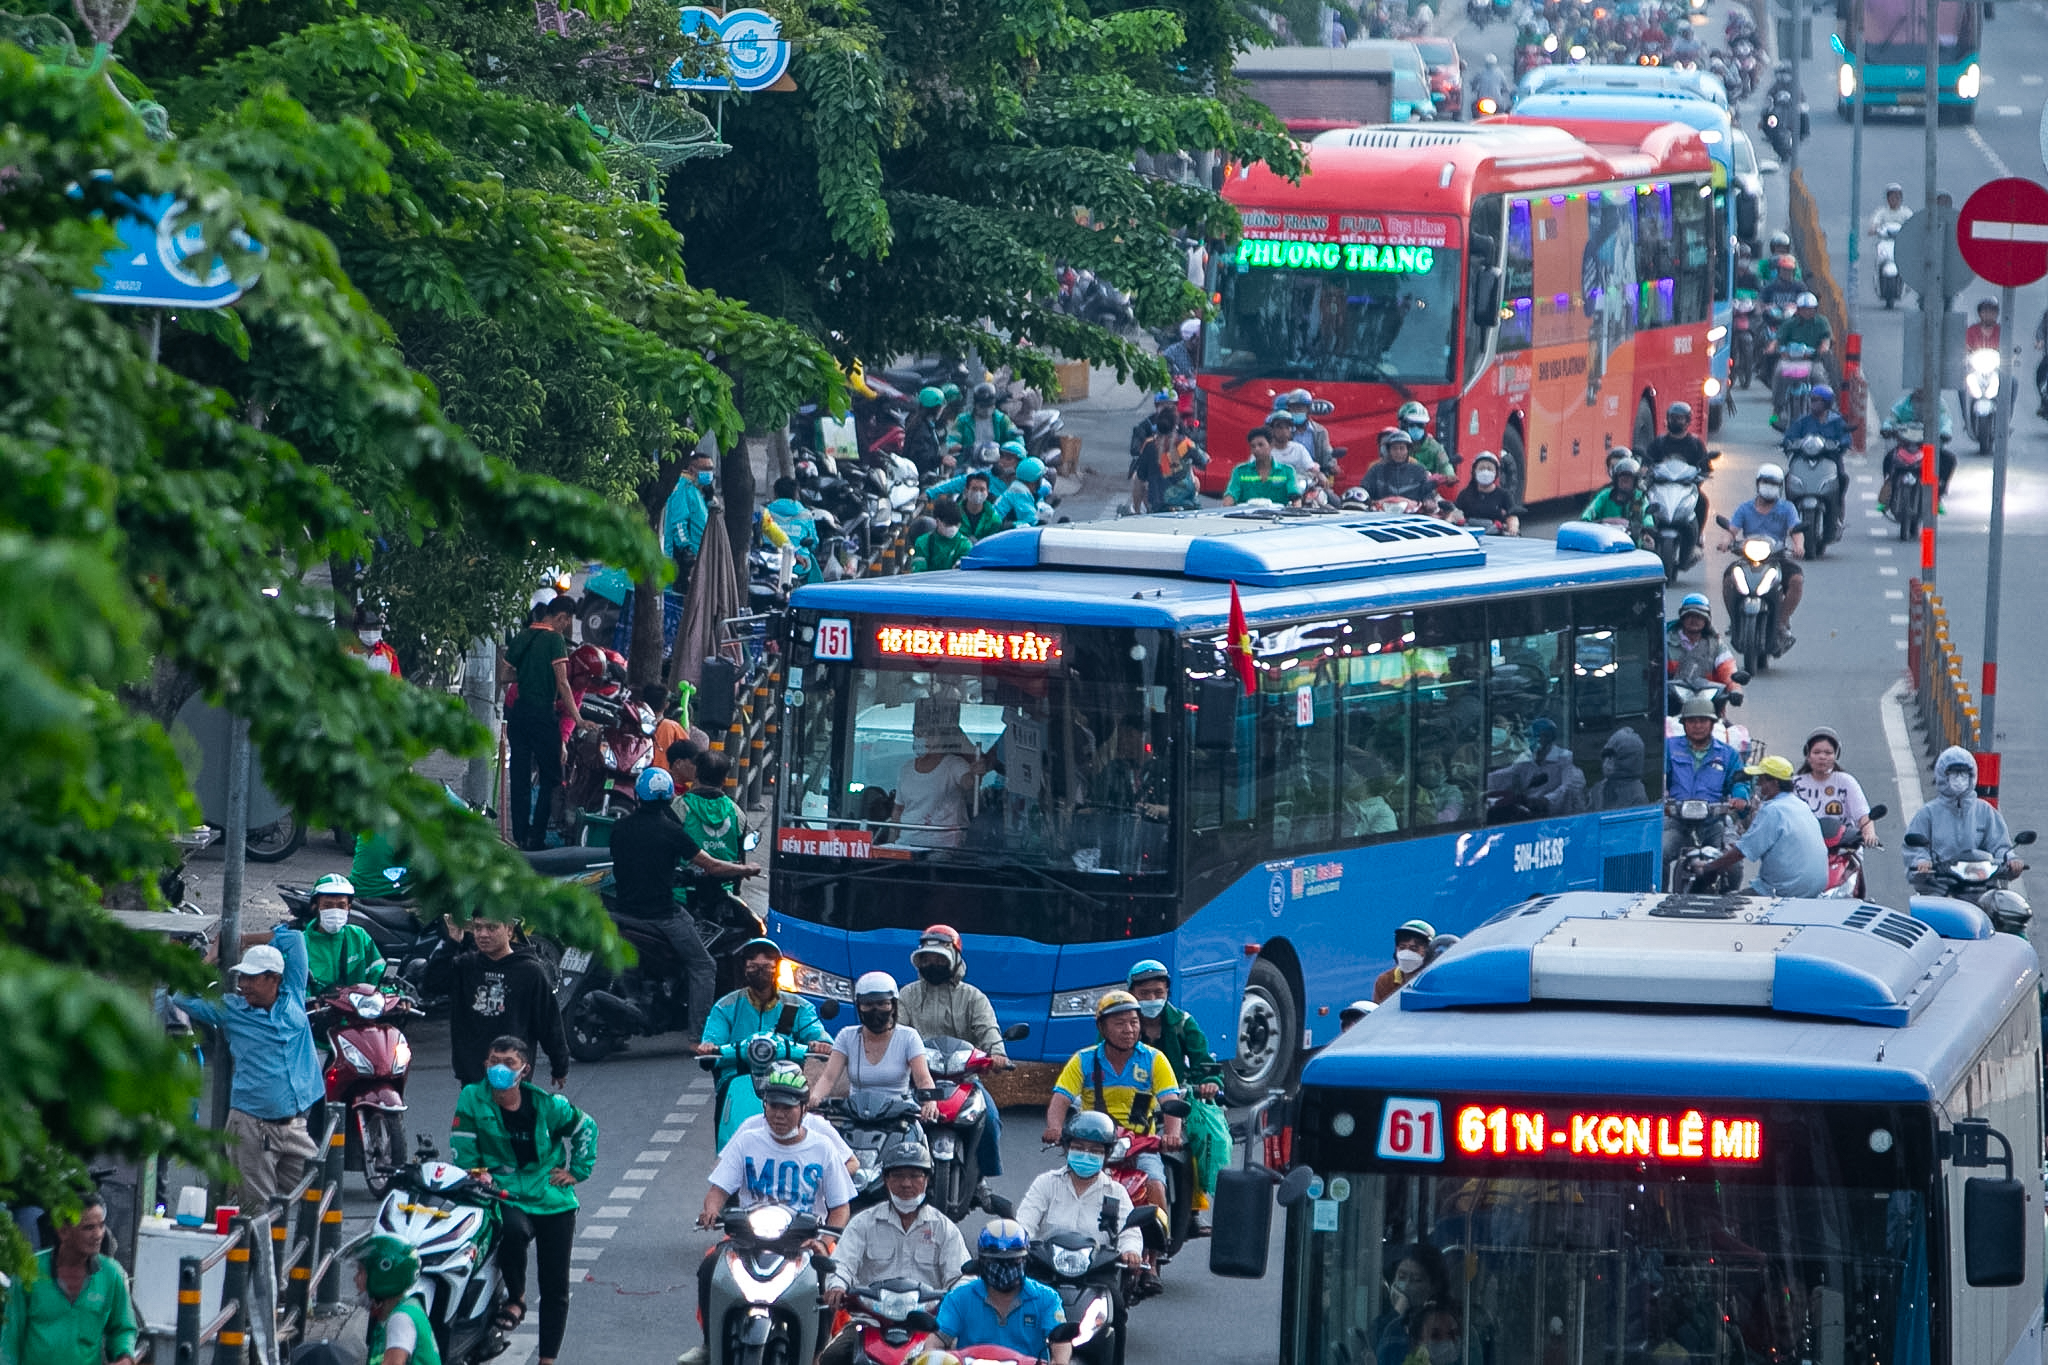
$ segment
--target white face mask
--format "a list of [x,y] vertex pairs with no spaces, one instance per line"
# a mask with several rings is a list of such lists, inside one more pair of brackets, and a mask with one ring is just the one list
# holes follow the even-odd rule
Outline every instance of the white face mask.
[[1948,795],[1961,796],[1970,792],[1974,785],[1973,779],[1967,770],[1955,769],[1944,774],[1942,778],[1942,788]]
[[349,912],[346,907],[327,907],[318,911],[318,921],[321,931],[331,934],[338,933],[348,924]]
[[912,742],[912,752],[915,757],[922,757],[928,755],[931,751],[931,744],[929,738],[922,736],[914,736]]
[[1767,481],[1759,483],[1756,487],[1758,501],[1769,502],[1777,500],[1782,491],[1782,485]]
[[373,629],[366,629],[358,632],[359,640],[367,648],[373,648],[383,640],[381,630]]
[[1427,1343],[1426,1350],[1430,1365],[1451,1365],[1460,1358],[1460,1343],[1454,1339],[1438,1339]]
[[1398,950],[1395,956],[1396,965],[1404,973],[1413,973],[1423,965],[1424,959],[1422,954],[1411,949]]
[[892,1194],[888,1197],[892,1207],[899,1215],[908,1216],[915,1212],[925,1201],[921,1198],[905,1200]]
[[1497,474],[1492,469],[1480,469],[1474,471],[1473,480],[1476,485],[1483,488],[1493,487],[1497,480]]

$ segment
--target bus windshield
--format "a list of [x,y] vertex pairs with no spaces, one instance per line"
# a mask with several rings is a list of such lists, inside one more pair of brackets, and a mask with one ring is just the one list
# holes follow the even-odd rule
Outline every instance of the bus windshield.
[[[1925,5],[1918,0],[1868,0],[1863,27],[1868,46],[1864,56],[1868,64],[1918,66],[1924,61],[1926,50]],[[1938,7],[1938,30],[1943,62],[1951,62],[1976,51],[1977,44],[1975,6],[1956,0],[1942,0]]]
[[[1235,261],[1225,261],[1220,272],[1221,307],[1210,332],[1205,368],[1227,375],[1313,378],[1330,381],[1442,384],[1453,380],[1462,278],[1462,252],[1444,247],[1407,248],[1246,240]],[[1293,265],[1285,247],[1322,247],[1322,253],[1295,252]]]

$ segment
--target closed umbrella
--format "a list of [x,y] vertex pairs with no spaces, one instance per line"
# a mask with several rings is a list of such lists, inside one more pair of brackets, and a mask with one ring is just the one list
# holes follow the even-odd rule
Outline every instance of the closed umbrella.
[[686,595],[682,620],[675,640],[671,674],[695,684],[701,683],[703,658],[718,651],[720,624],[741,614],[745,599],[723,517],[715,508],[708,519]]

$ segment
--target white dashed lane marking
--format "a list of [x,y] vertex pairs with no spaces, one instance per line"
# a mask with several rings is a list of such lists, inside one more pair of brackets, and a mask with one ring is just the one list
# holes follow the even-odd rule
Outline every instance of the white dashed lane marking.
[[672,1149],[667,1148],[644,1150],[633,1159],[637,1163],[666,1161],[671,1153]]

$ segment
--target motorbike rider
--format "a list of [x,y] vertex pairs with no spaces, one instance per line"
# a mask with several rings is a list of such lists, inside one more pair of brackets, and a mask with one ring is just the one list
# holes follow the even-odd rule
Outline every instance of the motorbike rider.
[[[942,1293],[959,1282],[968,1259],[965,1242],[957,1225],[925,1200],[934,1162],[920,1132],[915,1127],[889,1138],[878,1158],[888,1199],[854,1214],[839,1240],[825,1294],[826,1302],[837,1310],[848,1290],[892,1279],[905,1279]],[[822,1352],[819,1365],[842,1365],[853,1360],[859,1333],[844,1333]]]
[[[347,877],[329,872],[316,881],[311,890],[311,905],[315,918],[304,937],[309,969],[308,999],[316,1000],[338,986],[360,984],[380,985],[388,966],[366,929],[349,921],[356,890]],[[271,942],[271,930],[242,935],[244,949],[254,942]]]
[[1292,468],[1305,494],[1327,483],[1323,472],[1305,444],[1296,438],[1296,423],[1293,414],[1281,403],[1266,415],[1265,428],[1271,435],[1274,461]]
[[947,439],[947,452],[957,460],[991,445],[999,447],[1010,441],[1022,441],[1022,434],[1008,416],[997,406],[997,393],[993,383],[981,382],[972,389],[970,407],[961,413]]
[[1792,421],[1786,432],[1785,442],[1787,446],[1810,435],[1817,436],[1829,444],[1829,456],[1835,468],[1835,508],[1837,532],[1846,522],[1846,471],[1842,458],[1852,438],[1846,419],[1835,409],[1836,393],[1829,385],[1816,384],[1809,390],[1807,410]]
[[[1798,561],[1803,552],[1803,532],[1798,512],[1783,498],[1784,470],[1776,464],[1765,464],[1757,470],[1754,498],[1742,504],[1730,518],[1730,536],[1720,549],[1729,552],[1742,537],[1761,536],[1776,541],[1784,548],[1778,560],[1783,580],[1783,593],[1778,610],[1778,640],[1775,652],[1783,656],[1795,643],[1789,627],[1803,593],[1803,572]],[[1738,609],[1731,577],[1724,577],[1724,595],[1732,618]]]
[[937,1313],[937,1331],[952,1345],[1004,1346],[1030,1359],[1051,1361],[1053,1365],[1070,1365],[1072,1351],[1071,1342],[1050,1340],[1053,1330],[1065,1322],[1063,1302],[1057,1290],[1026,1277],[1025,1262],[1029,1252],[1029,1235],[1017,1220],[1005,1218],[990,1221],[977,1236],[977,1277],[957,1284],[944,1298]]
[[1773,272],[1758,291],[1759,302],[1767,306],[1793,306],[1800,295],[1808,291],[1799,276],[1797,259],[1788,251],[1774,253],[1771,257]]
[[1625,448],[1617,447],[1610,462],[1608,486],[1596,493],[1582,513],[1581,520],[1589,522],[1618,521],[1640,545],[1654,544],[1654,525],[1646,492],[1639,486],[1640,464]]
[[909,1098],[914,1087],[924,1122],[936,1118],[935,1091],[920,1034],[902,1022],[898,1008],[899,989],[887,972],[864,972],[854,985],[854,999],[860,1023],[842,1028],[833,1040],[831,1054],[813,1089],[814,1100],[830,1097],[844,1078],[850,1092],[887,1092]]
[[1428,964],[1431,945],[1436,937],[1434,927],[1427,921],[1414,919],[1397,926],[1394,932],[1394,966],[1381,973],[1374,983],[1373,1004],[1382,1004],[1416,976]]
[[991,499],[991,480],[988,471],[976,469],[965,477],[959,499],[960,526],[963,533],[976,542],[1003,529],[1002,514]]
[[918,392],[918,407],[906,420],[902,454],[915,465],[921,475],[930,475],[937,472],[949,462],[941,416],[946,400],[942,390],[933,386],[925,386]]
[[[1043,1240],[1058,1232],[1076,1233],[1091,1238],[1098,1246],[1117,1249],[1123,1263],[1137,1276],[1143,1260],[1143,1234],[1133,1218],[1133,1204],[1121,1184],[1105,1173],[1106,1158],[1116,1139],[1115,1125],[1106,1114],[1086,1111],[1072,1116],[1060,1142],[1066,1153],[1061,1167],[1041,1173],[1031,1183],[1016,1209],[1016,1220],[1033,1240]],[[1127,1307],[1120,1276],[1111,1286],[1114,1330],[1124,1332]]]
[[1665,636],[1667,680],[1690,686],[1699,686],[1709,682],[1718,683],[1731,694],[1739,694],[1741,689],[1734,679],[1737,658],[1712,626],[1709,600],[1704,593],[1692,592],[1682,599],[1677,618],[1667,626]]
[[1319,468],[1327,476],[1334,477],[1336,470],[1336,454],[1327,428],[1313,418],[1313,394],[1307,388],[1297,388],[1284,395],[1284,404],[1293,420],[1296,441],[1306,447]]
[[[1997,300],[1987,297],[1980,300],[1976,306],[1976,320],[1965,329],[1964,346],[1964,363],[1967,370],[1970,357],[1980,350],[1988,350],[1996,354],[2000,353],[2002,333]],[[1970,409],[1970,395],[1965,387],[1957,391],[1959,406],[1967,413]]]
[[[2036,389],[2043,399],[2037,407],[2037,416],[2048,418],[2048,353],[2037,362],[2034,375]],[[2048,311],[2044,311],[2036,329],[2034,340],[2036,351],[2048,351]]]
[[[1900,427],[1917,426],[1925,433],[1928,426],[1922,415],[1924,388],[1916,387],[1896,401],[1889,411],[1883,427],[1884,434],[1891,435]],[[1951,420],[1945,406],[1937,403],[1939,447],[1937,452],[1939,490],[1944,499],[1957,461],[1949,446],[1953,433]],[[1888,510],[1892,497],[1897,450],[1889,448],[1883,460],[1878,513],[1883,516]],[[1945,513],[1946,508],[1937,502],[1938,511]]]
[[[989,1055],[1001,1068],[1011,1067],[995,1011],[986,993],[967,982],[961,936],[949,925],[935,923],[924,930],[910,958],[918,978],[900,987],[897,999],[898,1016],[922,1038],[957,1037]],[[1002,1175],[1000,1146],[1001,1126],[999,1107],[991,1101],[978,1151],[979,1167],[984,1177]]]
[[1494,113],[1507,113],[1511,86],[1507,76],[1501,69],[1498,56],[1492,53],[1488,53],[1479,72],[1473,78],[1471,88],[1473,107],[1476,111],[1481,100],[1492,99],[1495,104]]
[[1749,243],[1741,242],[1737,245],[1734,278],[1734,288],[1737,295],[1747,293],[1753,297],[1760,294],[1763,282],[1759,275],[1755,251]]
[[1921,807],[1908,825],[1908,835],[1922,835],[1927,842],[1923,846],[1902,845],[1905,869],[1917,889],[1928,890],[1927,876],[1936,866],[1965,858],[1971,851],[1987,851],[1994,862],[2002,863],[2007,875],[2018,876],[2027,865],[2018,857],[2005,820],[1997,808],[1976,795],[1977,767],[1974,757],[1959,745],[1943,749],[1935,764],[1936,792],[1934,798]]
[[1873,236],[1882,236],[1886,228],[1895,226],[1902,227],[1913,215],[1913,210],[1904,203],[1904,186],[1897,182],[1891,182],[1885,188],[1883,205],[1873,211],[1870,221],[1870,231]]
[[[1702,696],[1688,700],[1679,713],[1683,734],[1667,738],[1665,745],[1665,798],[1670,805],[1693,799],[1739,807],[1746,805],[1750,790],[1741,757],[1725,742],[1713,736],[1717,718],[1712,701]],[[1674,820],[1665,821],[1661,858],[1667,867],[1680,851],[1681,830]],[[1702,842],[1719,845],[1725,842],[1724,822],[1717,817],[1699,829]]]
[[1723,871],[1739,867],[1745,857],[1757,861],[1757,873],[1750,883],[1752,891],[1762,895],[1799,898],[1819,896],[1828,886],[1828,859],[1826,845],[1815,814],[1792,790],[1794,771],[1790,761],[1779,755],[1772,755],[1742,770],[1756,782],[1757,807],[1748,830],[1717,857],[1697,868],[1697,876],[1709,879]]
[[[1644,462],[1647,470],[1653,471],[1658,464],[1673,458],[1684,460],[1705,476],[1711,473],[1713,458],[1702,439],[1690,431],[1693,412],[1691,406],[1683,401],[1674,401],[1666,409],[1666,430],[1654,438],[1647,448]],[[1709,518],[1708,498],[1704,481],[1696,486],[1695,527],[1693,561],[1697,560],[1703,546]]]
[[[782,955],[775,941],[759,936],[742,944],[737,952],[743,986],[720,998],[710,1009],[696,1051],[698,1055],[713,1055],[758,1033],[775,1033],[808,1045],[809,1056],[819,1058],[829,1055],[830,1043],[815,1006],[801,995],[783,992],[778,984]],[[722,1059],[715,1072],[718,1100],[714,1108],[722,1113],[726,1087],[747,1072],[743,1060]]]
[[688,995],[687,1042],[699,1042],[715,990],[716,969],[692,915],[676,902],[673,894],[677,867],[688,861],[710,879],[733,882],[760,874],[759,865],[718,860],[693,840],[673,808],[674,782],[667,772],[650,766],[642,771],[635,782],[636,809],[616,822],[611,837],[615,884],[614,917],[640,921],[667,941],[686,975]]
[[1426,504],[1434,498],[1434,486],[1427,470],[1412,459],[1412,438],[1403,427],[1387,427],[1378,436],[1379,457],[1364,475],[1363,486],[1369,499],[1374,502],[1390,498],[1402,498]]
[[414,1247],[395,1235],[380,1232],[360,1244],[355,1251],[357,1291],[368,1299],[365,1365],[442,1365],[426,1304],[410,1293],[419,1276],[420,1264]]
[[[1036,526],[1040,519],[1039,502],[1044,495],[1045,465],[1036,457],[1026,457],[1016,461],[1013,479],[997,498],[998,508],[1013,526]],[[1021,443],[1011,443],[1020,449]]]
[[[1198,1180],[1192,1203],[1198,1215],[1206,1210],[1214,1195],[1217,1174],[1230,1163],[1231,1143],[1228,1122],[1219,1106],[1221,1066],[1212,1055],[1204,1033],[1191,1015],[1170,1003],[1171,977],[1166,965],[1155,959],[1143,959],[1127,972],[1126,988],[1139,1001],[1142,1040],[1163,1053],[1188,1089],[1192,1110],[1186,1122],[1190,1157]],[[1206,1235],[1198,1216],[1196,1236]]]
[[[1825,356],[1831,351],[1832,339],[1831,327],[1826,317],[1818,313],[1818,298],[1810,292],[1802,291],[1793,298],[1794,313],[1786,318],[1765,348],[1766,356],[1779,357],[1785,348],[1796,344],[1809,347],[1816,356]],[[1772,380],[1774,412],[1782,408],[1783,388],[1774,359]]]
[[1455,505],[1469,523],[1485,523],[1496,533],[1517,537],[1520,528],[1519,513],[1521,509],[1500,479],[1499,458],[1491,452],[1481,451],[1473,456],[1468,481],[1455,498]]
[[1233,469],[1222,500],[1226,507],[1256,501],[1267,501],[1279,507],[1298,504],[1302,491],[1300,479],[1292,468],[1274,460],[1272,432],[1264,425],[1251,430],[1246,436],[1249,458]]
[[1427,429],[1431,419],[1427,408],[1418,401],[1410,400],[1402,405],[1397,414],[1397,422],[1409,435],[1411,446],[1411,458],[1431,474],[1449,477],[1456,474],[1455,465],[1442,444],[1429,434]]
[[[782,1061],[771,1068],[762,1082],[763,1124],[759,1127],[745,1126],[728,1142],[710,1176],[695,1225],[701,1229],[716,1229],[721,1211],[730,1199],[744,1210],[769,1202],[790,1207],[797,1214],[818,1218],[820,1234],[808,1247],[816,1254],[830,1256],[846,1224],[854,1191],[852,1180],[833,1141],[804,1124],[808,1087],[801,1066]],[[707,1252],[698,1269],[698,1320],[707,1334],[711,1330],[710,1291],[722,1243]],[[709,1347],[700,1345],[681,1354],[677,1365],[705,1365]]]
[[1194,470],[1207,467],[1208,455],[1179,424],[1179,412],[1170,406],[1163,408],[1156,417],[1157,429],[1142,445],[1135,464],[1133,511],[1195,510],[1200,504]]
[[1154,438],[1162,432],[1173,433],[1180,425],[1176,393],[1171,387],[1152,393],[1153,410],[1133,426],[1129,444],[1131,491],[1131,507],[1134,513],[1145,510],[1145,465],[1147,448],[1154,446]]
[[1184,380],[1192,384],[1197,371],[1201,349],[1201,321],[1197,318],[1185,318],[1178,326],[1179,340],[1161,349],[1160,358],[1168,366],[1170,375],[1177,381]]
[[1839,736],[1832,728],[1823,726],[1815,729],[1804,742],[1802,761],[1794,777],[1794,790],[1818,817],[1835,816],[1857,831],[1861,844],[1871,848],[1881,847],[1870,812],[1870,806],[1857,780],[1837,766],[1841,747]]

